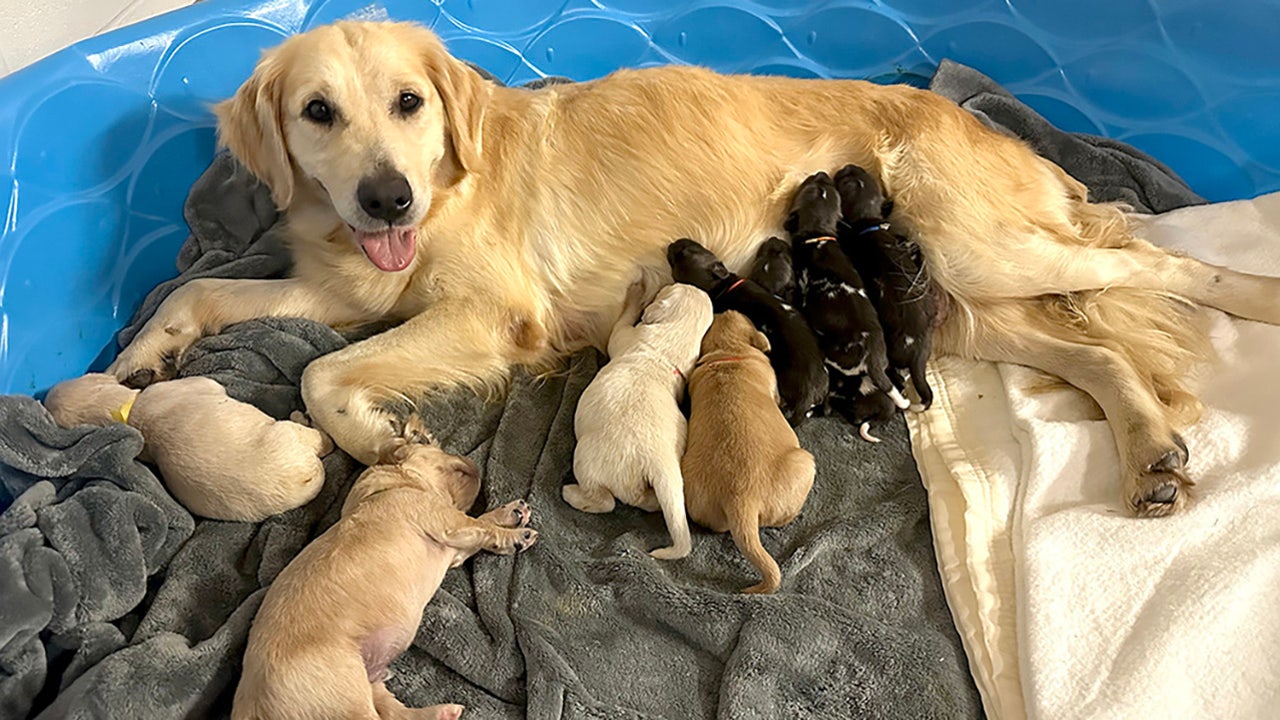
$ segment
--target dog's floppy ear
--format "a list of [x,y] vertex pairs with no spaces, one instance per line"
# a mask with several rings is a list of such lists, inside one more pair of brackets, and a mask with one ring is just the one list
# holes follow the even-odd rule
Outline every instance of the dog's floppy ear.
[[244,82],[233,97],[216,105],[214,109],[218,122],[219,143],[228,148],[245,167],[270,188],[273,200],[278,209],[286,209],[292,201],[294,184],[292,164],[284,141],[282,100],[284,65],[273,52],[268,52],[259,62],[250,78]]
[[751,334],[750,342],[752,346],[767,354],[771,351],[771,345],[767,337],[761,332],[757,330]]
[[789,233],[794,233],[798,230],[799,221],[798,212],[793,211],[786,217],[783,228]]
[[423,56],[428,74],[442,100],[448,125],[449,137],[459,164],[464,172],[479,170],[482,154],[482,132],[484,113],[494,86],[469,67],[450,55],[442,43],[431,32],[423,30]]

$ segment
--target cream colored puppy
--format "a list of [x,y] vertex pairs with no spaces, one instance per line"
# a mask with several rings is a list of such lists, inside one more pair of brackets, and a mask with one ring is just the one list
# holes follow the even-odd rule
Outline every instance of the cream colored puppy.
[[210,378],[194,377],[153,384],[141,392],[121,386],[112,375],[91,374],[61,383],[50,390],[44,403],[57,424],[66,427],[124,422],[142,432],[145,445],[138,458],[156,465],[169,492],[193,514],[212,519],[255,522],[312,501],[324,484],[325,472],[321,458],[333,450],[329,436],[298,421],[277,421],[251,405],[229,397],[222,386]]
[[685,558],[691,548],[679,459],[684,450],[686,423],[678,405],[688,374],[698,356],[700,341],[712,318],[712,300],[702,291],[689,285],[675,284],[664,287],[640,316],[638,285],[631,288],[623,314],[613,328],[608,345],[610,360],[582,394],[575,415],[576,446],[573,469],[578,483],[564,486],[562,493],[567,503],[584,512],[601,513],[612,511],[616,500],[650,511],[661,509],[673,544],[650,552],[658,559]]
[[691,401],[687,448],[681,463],[690,518],[715,532],[730,532],[737,547],[762,574],[761,582],[742,591],[748,593],[773,593],[781,584],[781,573],[776,562],[763,547],[759,537],[759,526],[780,526],[790,523],[800,512],[810,492],[816,474],[813,456],[801,448],[797,436],[777,406],[776,378],[766,354],[770,343],[742,313],[730,311],[718,315],[703,339],[700,356],[688,382]]
[[531,514],[524,500],[514,501],[474,519],[466,515],[480,488],[479,470],[470,460],[448,454],[433,444],[410,444],[398,439],[390,443],[379,464],[369,468],[357,479],[344,503],[339,521],[311,543],[279,574],[269,589],[250,631],[241,679],[234,698],[232,720],[364,720],[400,718],[455,720],[464,711],[461,705],[447,704],[407,709],[385,687],[389,666],[414,639],[424,608],[437,590],[446,572],[481,550],[510,555],[534,544],[538,533],[526,526]]

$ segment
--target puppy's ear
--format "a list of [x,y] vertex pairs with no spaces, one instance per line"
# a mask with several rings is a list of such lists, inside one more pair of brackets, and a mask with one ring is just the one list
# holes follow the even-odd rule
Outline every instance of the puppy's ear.
[[798,212],[793,211],[789,214],[784,222],[784,229],[789,233],[794,233],[797,231],[799,223]]
[[273,200],[278,209],[283,210],[290,205],[294,191],[294,179],[291,159],[284,141],[282,96],[285,65],[275,52],[268,52],[259,62],[250,78],[244,82],[233,97],[218,104],[213,108],[218,120],[219,143],[224,146],[254,175],[270,188]]
[[886,198],[883,203],[881,209],[881,217],[887,219],[891,214],[894,208],[894,200]]
[[449,138],[458,162],[465,173],[479,169],[482,161],[482,131],[484,114],[494,86],[467,65],[451,56],[437,37],[426,29],[418,29],[422,35],[422,53],[427,72],[442,100],[448,125]]
[[762,332],[754,330],[750,340],[752,346],[767,354],[771,351],[771,345],[767,337]]

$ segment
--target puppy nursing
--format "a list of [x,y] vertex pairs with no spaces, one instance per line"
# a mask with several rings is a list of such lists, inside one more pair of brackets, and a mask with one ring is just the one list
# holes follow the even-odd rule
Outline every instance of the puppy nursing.
[[836,237],[841,210],[840,199],[833,182],[826,173],[819,173],[805,180],[798,191],[787,220],[787,227],[793,238],[793,249],[802,311],[820,342],[831,378],[831,402],[858,425],[864,438],[871,440],[866,419],[853,417],[853,400],[881,392],[901,409],[910,405],[889,378],[887,353],[880,321],[861,277],[841,248]]
[[662,509],[671,538],[671,545],[651,551],[653,556],[665,560],[686,557],[691,547],[679,461],[685,445],[686,421],[677,403],[697,356],[702,338],[711,321],[712,303],[705,293],[691,285],[675,284],[663,288],[640,316],[638,287],[633,286],[624,313],[615,326],[609,341],[610,360],[582,394],[575,415],[576,446],[573,471],[578,483],[564,486],[562,493],[567,503],[584,512],[601,513],[613,511],[615,500],[650,511]]
[[814,482],[815,468],[812,455],[801,448],[796,435],[777,406],[777,384],[766,353],[770,342],[744,315],[731,311],[718,315],[701,343],[701,354],[688,383],[691,401],[687,446],[681,464],[690,518],[716,532],[730,532],[737,547],[763,576],[761,582],[744,590],[748,593],[771,593],[779,588],[782,576],[775,560],[766,552],[759,538],[759,526],[782,526],[792,521],[800,511]]
[[667,257],[674,280],[699,286],[711,296],[716,312],[734,310],[743,313],[768,338],[772,349],[769,358],[776,374],[783,411],[792,426],[799,426],[814,408],[825,404],[828,397],[828,376],[823,364],[823,354],[813,333],[798,311],[755,282],[732,273],[714,254],[698,243],[689,239],[681,239],[667,246]]
[[390,445],[381,461],[356,479],[344,504],[339,521],[311,543],[281,572],[269,589],[250,630],[242,676],[234,698],[232,720],[291,720],[419,718],[423,720],[457,720],[464,707],[448,703],[419,709],[407,708],[385,688],[389,665],[414,639],[425,606],[436,592],[447,570],[460,564],[479,550],[508,555],[526,549],[537,540],[537,532],[526,527],[531,515],[525,501],[514,501],[473,519],[465,514],[479,493],[479,473],[472,461],[447,454],[434,444],[411,444],[402,440]]

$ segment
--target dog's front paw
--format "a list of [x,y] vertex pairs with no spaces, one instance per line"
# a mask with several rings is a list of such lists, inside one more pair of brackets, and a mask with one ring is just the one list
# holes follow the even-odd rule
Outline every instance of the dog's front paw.
[[482,518],[487,520],[498,526],[508,528],[521,528],[526,526],[531,519],[531,509],[525,500],[521,499],[506,504],[488,512]]
[[161,332],[159,336],[144,331],[108,366],[106,373],[114,376],[121,384],[134,389],[142,389],[154,383],[172,379],[176,376],[181,357],[200,335],[176,331],[172,334]]
[[1185,444],[1180,437],[1174,436],[1174,446],[1165,451],[1127,481],[1126,502],[1130,510],[1140,517],[1161,517],[1171,515],[1184,509],[1190,500],[1191,488],[1195,485],[1184,470],[1188,455]]
[[537,540],[538,534],[535,529],[524,527],[526,528],[498,529],[495,534],[493,544],[490,548],[491,552],[501,555],[509,555],[524,551],[533,545]]

